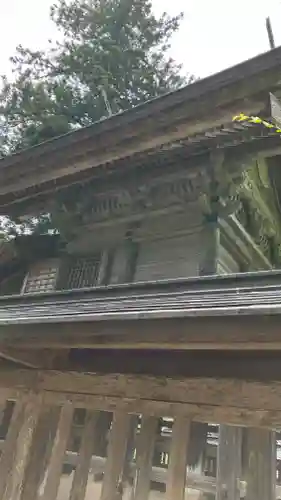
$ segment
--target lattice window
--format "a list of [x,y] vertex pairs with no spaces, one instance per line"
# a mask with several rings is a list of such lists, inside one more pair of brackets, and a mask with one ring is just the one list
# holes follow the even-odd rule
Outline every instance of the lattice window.
[[40,293],[49,292],[55,289],[58,271],[58,259],[49,259],[33,265],[29,271],[24,283],[22,293],[26,294],[29,293]]
[[100,269],[101,263],[101,255],[100,254],[87,258],[79,257],[81,258],[74,258],[69,261],[61,277],[59,288],[64,289],[70,289],[85,288],[93,286],[97,284],[99,280]]

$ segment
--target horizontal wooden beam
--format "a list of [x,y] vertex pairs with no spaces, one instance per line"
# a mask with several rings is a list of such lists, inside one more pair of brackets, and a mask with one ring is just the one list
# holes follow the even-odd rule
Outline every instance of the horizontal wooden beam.
[[230,378],[261,381],[281,380],[280,363],[280,356],[279,351],[270,352],[256,351],[207,351],[200,350],[196,351],[160,350],[142,350],[138,349],[130,350],[110,349],[86,350],[72,350],[64,366],[60,365],[60,358],[52,369],[82,372],[99,373],[115,373],[172,377]]
[[267,316],[251,316],[237,315],[230,316],[167,318],[147,320],[131,320],[80,322],[42,324],[38,325],[1,326],[0,333],[0,344],[3,348],[54,349],[85,348],[133,348],[182,349],[190,349],[253,350],[281,349],[281,340],[280,319],[279,315]]
[[262,383],[232,379],[190,378],[172,378],[111,374],[112,375],[85,374],[70,372],[40,371],[29,370],[0,371],[0,387],[17,391],[23,390],[44,391],[46,403],[55,404],[61,404],[67,401],[73,401],[75,406],[111,411],[116,409],[131,413],[165,416],[188,415],[192,420],[269,428],[281,428],[281,382]]
[[0,346],[0,358],[10,361],[18,365],[29,368],[45,368],[50,367],[50,363],[54,356],[54,354],[51,354],[49,351],[40,349],[29,350],[23,349],[20,350],[3,346]]

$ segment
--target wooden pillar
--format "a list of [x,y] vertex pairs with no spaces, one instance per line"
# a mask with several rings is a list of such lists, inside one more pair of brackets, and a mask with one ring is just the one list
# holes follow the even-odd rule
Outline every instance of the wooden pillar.
[[123,412],[114,412],[113,421],[109,440],[108,455],[106,463],[101,495],[100,500],[116,500],[122,497],[123,489],[123,475],[126,459],[127,447],[131,426],[132,416]]
[[26,468],[28,461],[32,440],[40,413],[42,400],[40,396],[34,395],[27,396],[16,402],[1,456],[0,465],[0,496],[1,500],[19,500],[21,493]]
[[80,444],[78,463],[76,467],[71,490],[69,500],[83,500],[85,496],[87,487],[89,471],[92,456],[94,448],[95,440],[97,429],[97,412],[87,411],[84,428],[81,439],[81,446]]
[[110,427],[112,420],[113,414],[110,412],[100,411],[97,417],[97,434],[96,439],[95,454],[102,457],[106,457],[106,454],[108,442],[108,436]]
[[39,488],[44,476],[48,462],[50,458],[54,440],[59,420],[60,412],[60,408],[56,407],[44,406],[41,413],[34,436],[30,452],[29,460],[26,471],[21,498],[21,500],[36,500],[37,498]]
[[190,433],[190,420],[185,417],[180,416],[175,419],[172,430],[172,435],[171,446],[169,456],[168,472],[166,488],[166,500],[184,500],[186,483],[187,469],[187,460],[188,444]]
[[200,267],[200,275],[204,276],[217,273],[217,264],[219,241],[219,231],[217,218],[217,214],[205,215],[204,241],[205,253],[202,261]]
[[220,425],[219,430],[219,437],[217,455],[217,485],[216,500],[240,500],[240,492],[239,483],[241,476],[241,468],[242,436],[242,428],[225,425]]
[[244,460],[244,478],[247,484],[246,489],[246,500],[275,500],[276,496],[276,436],[275,432],[256,428],[250,428],[245,431],[244,451],[243,456]]
[[61,476],[64,457],[72,424],[74,409],[72,403],[67,403],[61,408],[59,421],[50,457],[42,487],[43,493],[38,497],[44,500],[56,500]]
[[137,257],[137,244],[132,240],[130,236],[124,236],[125,239],[123,243],[117,247],[114,255],[111,270],[111,274],[109,280],[110,284],[116,284],[125,283],[133,281],[133,278],[135,270],[135,265]]
[[158,419],[154,417],[143,417],[142,420],[140,433],[137,439],[136,456],[136,467],[133,487],[132,489],[131,500],[147,500],[149,495],[150,487],[150,481],[154,447],[158,424]]

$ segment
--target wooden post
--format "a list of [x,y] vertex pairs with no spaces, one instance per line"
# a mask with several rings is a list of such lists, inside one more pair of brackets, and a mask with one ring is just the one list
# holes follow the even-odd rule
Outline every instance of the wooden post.
[[105,471],[100,500],[115,500],[122,496],[123,485],[122,482],[127,449],[127,445],[129,437],[130,427],[132,416],[123,412],[114,412],[112,427],[110,434],[108,452],[108,456],[106,464]]
[[77,464],[75,472],[71,490],[69,500],[83,500],[85,496],[86,492],[90,465],[94,447],[96,432],[97,416],[97,412],[87,411],[86,418],[81,440],[81,444],[79,452],[78,464]]
[[224,425],[220,425],[219,430],[219,438],[217,454],[217,485],[216,500],[240,500],[240,487],[239,489],[241,474],[241,463],[242,441],[242,429],[238,427]]
[[29,456],[30,449],[34,432],[35,431],[41,408],[42,398],[36,395],[31,395],[22,399],[16,403],[3,449],[0,462],[0,498],[3,500],[19,500],[23,483],[25,471]]
[[97,425],[96,448],[96,453],[98,456],[105,457],[107,448],[108,438],[109,431],[113,416],[111,412],[104,411],[100,411],[97,418]]
[[158,423],[158,419],[153,417],[142,417],[141,430],[137,439],[136,456],[136,466],[134,482],[132,490],[131,500],[147,500],[149,495],[151,472],[154,449],[156,435]]
[[42,499],[45,500],[56,500],[58,490],[60,481],[64,457],[69,435],[71,428],[74,409],[73,405],[70,403],[66,403],[61,409],[59,421],[50,459],[44,480]]
[[32,445],[31,447],[29,461],[26,470],[22,493],[21,500],[36,500],[40,484],[43,479],[47,464],[50,458],[51,453],[60,415],[59,407],[44,406],[42,410],[33,439]]
[[246,500],[275,500],[276,496],[276,436],[275,432],[265,430],[256,428],[248,428],[245,433],[245,456],[244,454],[245,461],[244,465],[245,473],[244,477],[247,484],[246,489]]
[[187,469],[187,460],[188,442],[190,434],[190,420],[185,417],[177,417],[174,422],[172,432],[171,446],[169,456],[168,474],[166,488],[166,500],[184,500],[186,483]]
[[204,258],[202,263],[201,261],[200,271],[200,275],[204,276],[214,274],[216,274],[217,270],[218,244],[219,246],[219,232],[218,223],[214,214],[214,221],[210,220],[206,220],[205,233],[204,237],[205,247],[205,253]]

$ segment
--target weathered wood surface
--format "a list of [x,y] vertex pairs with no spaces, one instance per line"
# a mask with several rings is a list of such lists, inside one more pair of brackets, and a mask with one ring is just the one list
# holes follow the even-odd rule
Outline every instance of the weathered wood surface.
[[7,436],[4,445],[0,461],[0,497],[4,500],[19,500],[24,479],[25,469],[28,459],[33,436],[40,413],[42,401],[42,397],[32,394],[29,396],[24,397],[17,402],[14,409]]
[[131,500],[147,500],[149,495],[152,466],[152,462],[158,421],[155,417],[144,417],[142,420],[140,433],[137,438],[136,453],[136,460],[134,482],[132,487]]
[[59,486],[63,463],[72,423],[74,407],[71,403],[66,403],[61,409],[59,421],[49,462],[47,466],[46,472],[42,487],[43,493],[39,496],[44,500],[56,500]]
[[[281,290],[280,273],[264,274],[237,275],[220,278],[220,277],[176,280],[160,283],[154,282],[143,284],[81,290],[80,291],[56,292],[31,296],[1,297],[0,302],[0,324],[7,325],[54,323],[61,323],[77,321],[95,321],[151,319],[203,316],[238,315],[272,315],[281,313]],[[274,281],[274,286],[267,282]]]
[[168,470],[160,467],[152,467],[152,457],[157,426],[157,419],[150,416],[143,416],[141,429],[137,440],[136,463],[133,463],[127,448],[135,446],[130,441],[131,430],[136,433],[135,417],[123,411],[115,411],[109,441],[108,458],[93,456],[93,451],[97,429],[97,410],[88,411],[84,425],[79,453],[66,451],[72,423],[74,405],[68,401],[61,407],[56,406],[50,407],[47,403],[47,395],[44,391],[39,394],[32,393],[23,395],[14,408],[6,440],[0,444],[2,451],[0,463],[0,486],[3,499],[12,500],[56,499],[63,466],[66,463],[74,465],[76,469],[70,495],[71,500],[84,497],[90,467],[97,472],[104,472],[104,480],[102,488],[102,498],[120,499],[129,477],[134,479],[131,500],[144,499],[148,497],[150,480],[166,484],[166,498],[184,498],[186,487],[195,488],[206,493],[217,493],[217,499],[225,498],[224,494],[227,490],[229,500],[235,500],[246,495],[247,500],[268,498],[273,499],[279,490],[275,486],[275,437],[273,433],[259,429],[248,429],[247,434],[245,460],[246,465],[242,482],[240,472],[241,454],[241,428],[221,427],[218,470],[218,486],[215,478],[201,476],[187,470],[187,460],[190,432],[190,418],[183,414],[176,415],[172,430]]
[[[216,491],[216,480],[214,477],[204,476],[187,470],[187,480],[189,487],[208,493],[214,494]],[[148,479],[157,483],[161,483],[165,484],[167,481],[167,469],[155,466],[152,466],[149,477]],[[91,456],[89,468],[96,473],[101,473],[105,471],[106,463],[107,458],[94,455]],[[66,451],[63,463],[77,467],[80,459],[79,453],[68,451]],[[29,499],[38,498],[35,496],[35,483],[33,482],[26,485],[29,478],[26,474],[24,491],[26,491],[26,494],[24,493],[23,499]],[[136,464],[130,461],[129,468],[129,475],[131,478],[135,478]],[[44,466],[40,460],[37,469],[44,473]],[[241,491],[245,489],[243,481],[241,483]],[[32,492],[32,496],[28,497],[27,494],[28,491]],[[0,441],[0,449],[4,443]],[[38,482],[36,492],[38,491]]]
[[122,498],[123,488],[123,474],[124,470],[130,426],[132,417],[130,415],[123,412],[114,412],[113,421],[110,435],[108,451],[108,457],[106,463],[101,495],[101,500],[117,500]]
[[109,375],[86,374],[67,372],[24,370],[0,372],[0,387],[11,389],[11,393],[29,389],[30,390],[44,391],[44,397],[47,404],[62,404],[71,400],[76,406],[109,411],[120,410],[131,413],[155,416],[165,416],[186,415],[195,420],[206,422],[226,423],[245,426],[252,426],[268,428],[280,428],[281,416],[281,382],[272,381],[263,383],[231,379],[224,379],[176,377],[170,378],[113,374]]
[[246,435],[245,466],[245,480],[247,484],[246,493],[246,500],[272,500],[276,498],[276,436],[275,432],[252,428],[245,430]]
[[[224,121],[231,123],[233,115],[239,113],[242,108],[247,113],[256,115],[264,111],[265,104],[265,93],[277,87],[280,77],[279,69],[280,63],[280,53],[277,49],[245,63],[238,67],[227,70],[163,98],[155,100],[138,109],[95,124],[44,145],[11,158],[2,160],[1,167],[6,174],[1,187],[2,205],[14,201],[13,194],[17,191],[17,202],[20,195],[19,191],[27,189],[34,195],[34,185],[43,184],[38,192],[52,190],[54,177],[59,184],[60,178],[77,174],[89,170],[100,165],[156,148],[175,140],[180,140],[213,127],[220,126]],[[169,116],[169,121],[163,126],[163,115]],[[161,116],[161,126],[159,129],[159,120],[155,120],[155,116]],[[123,139],[131,137],[129,142]],[[98,140],[92,139],[98,136]]]
[[42,483],[51,455],[58,424],[59,423],[60,409],[58,406],[52,406],[44,405],[42,408],[33,439],[32,445],[30,449],[30,454],[25,473],[25,476],[22,491],[21,500],[37,500],[40,484]]
[[172,430],[171,448],[170,449],[168,470],[166,488],[166,496],[167,500],[172,500],[176,499],[180,500],[184,500],[185,493],[186,479],[187,457],[189,435],[190,431],[190,420],[184,417],[177,417],[174,422]]
[[260,315],[256,317],[248,316],[177,318],[167,318],[148,320],[141,320],[82,322],[63,324],[41,324],[39,330],[37,325],[23,326],[24,325],[1,327],[0,338],[1,349],[14,348],[30,350],[47,349],[68,349],[73,348],[84,349],[88,348],[101,349],[129,349],[192,350],[243,350],[247,351],[258,350],[280,350],[281,346],[279,326],[279,316]]
[[[232,352],[208,350],[193,351],[145,350],[100,350],[81,350],[71,354],[66,362],[62,365],[59,357],[52,369],[72,371],[94,373],[113,373],[141,375],[149,374],[157,377],[218,378],[226,379],[253,380],[261,382],[274,380],[281,381],[280,362],[280,356],[279,351],[244,352],[238,351]],[[63,353],[68,351],[60,350],[59,352]],[[239,363],[239,370],[236,369]]]
[[97,430],[96,423],[97,425],[97,412],[88,411],[86,415],[86,419],[81,439],[81,444],[78,457],[78,461],[75,472],[70,493],[69,500],[79,500],[84,498],[86,491],[90,466],[94,448]]
[[219,429],[219,441],[217,451],[217,483],[216,500],[240,500],[240,491],[241,469],[242,464],[241,460],[242,440],[242,429],[238,427],[223,425],[221,425]]

